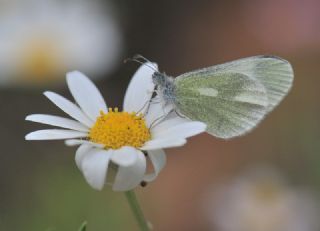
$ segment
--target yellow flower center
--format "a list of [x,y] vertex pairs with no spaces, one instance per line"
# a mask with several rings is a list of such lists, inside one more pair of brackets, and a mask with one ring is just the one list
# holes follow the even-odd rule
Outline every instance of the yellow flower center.
[[109,108],[109,112],[105,114],[102,112],[91,129],[89,133],[89,140],[93,142],[105,145],[105,149],[118,149],[124,146],[130,146],[138,148],[142,146],[146,141],[150,140],[151,136],[150,132],[146,124],[142,114],[137,114],[134,112],[130,113],[126,112],[119,112],[117,107],[116,109]]

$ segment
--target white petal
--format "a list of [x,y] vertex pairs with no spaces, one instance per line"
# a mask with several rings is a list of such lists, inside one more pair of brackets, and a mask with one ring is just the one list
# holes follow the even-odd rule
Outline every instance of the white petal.
[[167,119],[165,120],[160,123],[159,123],[154,126],[152,126],[151,131],[155,133],[164,131],[174,126],[182,124],[188,122],[192,121],[191,120],[177,116],[174,117],[169,119]]
[[155,87],[152,80],[152,75],[155,71],[153,67],[157,70],[157,65],[154,63],[147,62],[140,67],[133,76],[129,84],[125,95],[123,107],[125,111],[132,112],[139,112],[143,113],[147,108],[146,106],[150,99],[153,93]]
[[100,111],[107,112],[107,107],[105,102],[100,92],[90,79],[80,72],[78,71],[75,71],[67,73],[67,83],[71,93],[78,104],[86,115],[94,121],[100,115]]
[[135,163],[136,162],[139,151],[132,147],[126,146],[114,151],[111,157],[111,159],[114,163],[120,166],[129,166]]
[[146,142],[144,146],[139,149],[144,150],[152,150],[166,148],[177,147],[182,146],[186,143],[186,139],[181,138],[177,138],[169,137],[170,138],[157,139]]
[[89,119],[80,109],[79,107],[65,98],[53,92],[46,91],[45,93],[44,91],[44,95],[58,107],[70,116],[75,119],[87,126],[90,127],[95,123]]
[[26,117],[26,120],[30,121],[35,122],[46,124],[59,127],[66,128],[78,131],[88,132],[89,129],[82,124],[76,121],[58,116],[49,115],[41,114],[33,114]]
[[137,158],[136,162],[132,165],[127,167],[123,166],[120,166],[116,175],[115,180],[113,186],[113,190],[116,191],[127,191],[132,189],[139,185],[140,183],[143,179],[146,169],[146,160],[144,155],[142,152],[138,152]]
[[75,159],[76,164],[79,169],[82,170],[82,161],[84,157],[93,147],[91,145],[85,144],[81,144],[83,145],[80,145],[76,152]]
[[55,140],[64,139],[77,138],[86,137],[88,133],[70,130],[60,129],[46,129],[44,130],[40,130],[27,134],[25,137],[26,140]]
[[166,119],[166,115],[171,111],[172,111],[172,106],[169,104],[165,106],[159,101],[159,97],[158,96],[153,99],[147,112],[145,112],[145,117],[148,128],[149,126],[157,124],[164,119]]
[[165,152],[161,149],[158,150],[148,151],[148,155],[150,159],[154,169],[154,173],[148,174],[144,176],[144,181],[145,181],[149,182],[154,180],[158,175],[165,165],[166,163],[166,156]]
[[93,149],[89,150],[82,159],[81,168],[83,174],[88,184],[92,187],[97,190],[102,190],[103,186],[104,186],[107,174],[108,166],[110,157],[112,153],[112,150],[105,150],[93,148]]
[[206,124],[196,121],[191,121],[193,122],[189,122],[181,123],[179,124],[166,129],[159,129],[157,130],[156,126],[152,131],[152,136],[154,139],[158,139],[170,137],[181,138],[187,138],[196,135],[205,131],[206,129]]
[[68,146],[75,146],[83,144],[87,144],[98,148],[102,148],[105,146],[102,144],[100,144],[92,142],[88,140],[74,139],[69,139],[65,141],[65,144]]

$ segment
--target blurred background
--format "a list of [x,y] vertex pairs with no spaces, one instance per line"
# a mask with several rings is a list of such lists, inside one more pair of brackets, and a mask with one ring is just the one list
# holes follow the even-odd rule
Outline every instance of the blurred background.
[[147,218],[153,222],[154,230],[273,231],[320,231],[317,217],[320,197],[320,123],[319,92],[320,36],[320,2],[316,0],[299,0],[179,1],[115,0],[111,1],[59,0],[0,0],[0,73],[1,137],[0,168],[0,230],[7,231],[40,231],[76,230],[84,220],[88,221],[88,231],[117,230],[138,230],[123,194],[113,192],[107,187],[101,192],[95,191],[88,186],[74,162],[75,149],[67,147],[61,141],[25,142],[24,135],[43,126],[24,121],[25,116],[32,113],[45,113],[59,115],[60,111],[43,96],[42,91],[50,89],[70,98],[65,82],[65,72],[76,69],[85,73],[95,81],[111,107],[121,106],[126,86],[138,66],[135,62],[124,64],[123,60],[138,53],[158,63],[161,71],[173,76],[195,69],[225,62],[243,57],[264,54],[278,55],[290,61],[295,71],[295,78],[292,90],[282,103],[252,132],[245,136],[227,141],[217,139],[205,134],[190,139],[185,147],[167,150],[168,163],[155,182],[136,190]]

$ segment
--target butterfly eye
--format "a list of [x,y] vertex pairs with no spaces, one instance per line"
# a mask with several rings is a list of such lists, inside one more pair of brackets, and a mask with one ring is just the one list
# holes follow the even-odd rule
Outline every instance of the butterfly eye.
[[163,85],[163,84],[165,81],[165,76],[159,72],[154,72],[154,75],[153,73],[152,77],[154,84],[159,85]]

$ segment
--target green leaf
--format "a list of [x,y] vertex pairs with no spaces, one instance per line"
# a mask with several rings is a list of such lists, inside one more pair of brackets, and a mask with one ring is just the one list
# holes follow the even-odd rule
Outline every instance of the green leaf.
[[78,230],[79,231],[86,231],[87,223],[87,221],[84,221]]

